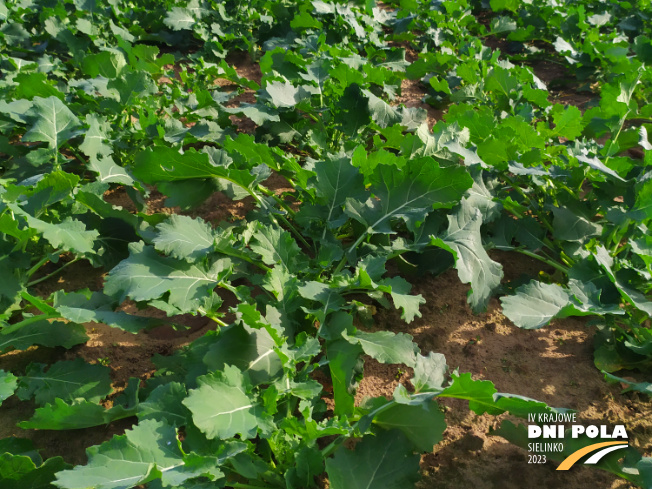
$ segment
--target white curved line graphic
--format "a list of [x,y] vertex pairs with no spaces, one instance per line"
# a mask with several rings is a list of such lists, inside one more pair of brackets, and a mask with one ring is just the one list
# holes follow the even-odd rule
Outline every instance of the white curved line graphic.
[[611,452],[619,449],[629,447],[625,444],[621,445],[610,446],[602,449],[595,453],[589,458],[583,464],[596,464],[606,455]]

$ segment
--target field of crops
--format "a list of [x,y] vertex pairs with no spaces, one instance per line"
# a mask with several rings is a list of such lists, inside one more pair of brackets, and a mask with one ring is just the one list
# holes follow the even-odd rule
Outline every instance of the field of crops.
[[[652,488],[652,6],[648,0],[431,0],[258,0],[221,2],[210,0],[0,0],[0,488],[9,489],[409,488]],[[566,434],[558,447],[532,449],[532,433],[529,429],[561,417],[607,429],[598,436]],[[583,458],[567,472],[554,469],[578,449],[603,441],[620,424],[629,436],[595,465]]]

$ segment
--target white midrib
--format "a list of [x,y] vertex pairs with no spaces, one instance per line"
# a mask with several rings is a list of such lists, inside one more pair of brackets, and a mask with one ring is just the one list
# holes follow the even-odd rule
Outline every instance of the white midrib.
[[244,371],[246,371],[250,370],[253,366],[261,360],[269,355],[275,351],[271,349],[266,352],[258,357],[254,360],[250,362],[246,370]]
[[[123,462],[141,464],[145,465],[145,463],[149,466],[151,464],[155,465],[160,471],[162,473],[166,472],[181,466],[185,466],[184,462],[164,468],[159,467],[157,464],[151,462],[140,462],[125,460],[120,461]],[[134,476],[120,479],[116,479],[109,481],[114,483],[119,482],[132,481],[132,479],[136,483],[142,479],[145,474],[140,474],[142,475]]]
[[248,409],[254,406],[250,404],[248,405],[242,406],[234,409],[230,411],[216,413],[208,418],[209,419],[222,415],[232,414],[233,413],[247,409]]
[[[336,198],[339,192],[339,184],[341,172],[341,165],[338,169],[338,170],[335,189],[335,194],[333,199],[331,203],[328,215],[326,222],[330,221],[331,216],[335,205]],[[327,226],[325,226],[324,229],[322,236],[322,240],[324,240],[326,235]]]

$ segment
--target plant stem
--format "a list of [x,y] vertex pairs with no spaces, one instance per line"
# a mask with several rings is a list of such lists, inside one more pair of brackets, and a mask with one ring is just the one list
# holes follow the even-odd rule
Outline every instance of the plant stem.
[[314,247],[315,246],[310,246],[309,244],[301,234],[296,229],[284,216],[280,215],[278,216],[286,225],[291,231],[302,243],[305,247],[314,251],[316,251]]
[[293,217],[295,216],[296,212],[284,201],[276,195],[276,194],[265,187],[259,185],[258,187],[261,192],[267,196],[272,198],[286,211]]
[[56,270],[45,276],[28,283],[27,286],[30,287],[37,284],[42,282],[56,275],[62,271],[62,270],[76,262],[80,260],[78,257],[66,263]]
[[243,253],[238,252],[230,250],[226,250],[222,248],[217,248],[216,251],[225,255],[240,259],[255,266],[260,268],[266,272],[268,272],[272,269],[261,263],[256,262],[252,259]]
[[[326,458],[333,454],[339,447],[348,437],[341,435],[337,438],[326,447],[322,450],[322,454],[323,458]],[[396,404],[396,401],[389,401],[388,403],[381,406],[370,413],[362,417],[364,418],[369,417],[373,418],[378,414],[390,408]],[[356,426],[359,424],[362,418],[356,422]]]
[[263,486],[247,484],[243,483],[234,482],[230,482],[229,481],[228,486],[235,488],[248,489],[259,489],[266,488],[269,486]]
[[46,256],[41,258],[38,262],[27,271],[27,278],[31,277],[37,270],[47,262],[48,262],[50,257]]
[[223,327],[227,327],[228,325],[216,316],[207,314],[200,308],[199,311],[200,313],[204,313],[206,317],[207,317],[218,324],[219,325]]
[[[6,327],[1,330],[4,335],[12,333],[30,324],[44,320],[55,319],[59,319],[62,317],[60,315],[48,314],[42,314],[38,315],[35,315],[19,322]],[[4,346],[0,344],[0,347]]]
[[520,253],[543,262],[567,275],[569,270],[569,269],[556,262],[546,258],[524,249],[518,248],[514,248],[514,250]]

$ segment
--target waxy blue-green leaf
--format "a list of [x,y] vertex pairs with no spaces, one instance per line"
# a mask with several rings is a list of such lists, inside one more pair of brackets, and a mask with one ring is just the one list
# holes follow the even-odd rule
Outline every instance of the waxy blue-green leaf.
[[126,431],[125,435],[115,436],[110,440],[98,446],[87,448],[88,464],[76,466],[73,470],[67,470],[57,473],[54,485],[63,489],[86,489],[90,487],[97,489],[128,489],[161,477],[164,482],[179,468],[184,466],[183,455],[179,449],[177,436],[174,428],[164,423],[152,420],[146,420],[141,422],[132,429]]
[[430,211],[436,208],[449,208],[459,201],[466,190],[472,186],[472,179],[463,167],[440,167],[433,158],[416,158],[408,161],[401,170],[383,165],[378,166],[369,178],[372,192],[378,198],[370,198],[364,203],[351,199],[346,200],[345,211],[347,215],[367,226],[367,233],[393,233],[390,223],[394,220],[403,219],[410,229],[415,229],[418,222],[422,222]]
[[0,370],[0,406],[2,402],[13,395],[16,389],[18,380],[11,372],[5,372],[4,370]]
[[557,239],[572,241],[580,241],[588,237],[600,234],[601,226],[592,222],[580,215],[565,207],[556,207],[552,209],[554,214],[553,225],[554,232]]
[[271,382],[282,370],[282,363],[275,349],[277,345],[267,329],[254,329],[245,324],[234,324],[220,329],[220,335],[217,339],[208,349],[202,360],[211,371],[221,370],[227,365],[233,365],[239,368],[242,372],[246,372],[254,385]]
[[419,350],[417,346],[413,341],[412,336],[404,333],[393,333],[389,331],[365,332],[361,331],[357,331],[351,335],[344,333],[344,337],[350,344],[359,344],[365,353],[378,361],[382,363],[399,364],[404,364],[410,367],[415,367],[416,355]]
[[614,259],[605,247],[601,245],[596,247],[596,251],[593,256],[605,272],[609,278],[616,286],[622,297],[628,301],[638,309],[652,316],[652,302],[644,294],[632,287],[620,278],[613,269]]
[[29,420],[20,422],[19,427],[23,429],[56,430],[70,430],[81,429],[105,425],[117,420],[135,416],[137,407],[127,408],[119,404],[109,409],[99,404],[83,399],[76,399],[70,402],[66,402],[59,398],[55,398],[52,402],[36,409],[33,416]]
[[198,378],[199,388],[191,390],[189,396],[182,402],[192,413],[194,423],[210,439],[218,438],[225,439],[238,435],[243,439],[250,439],[255,437],[263,415],[262,409],[255,398],[248,391],[248,385],[241,372],[236,366],[227,366],[222,370]]
[[358,170],[351,163],[349,158],[341,157],[339,158],[332,158],[315,163],[315,169],[316,177],[314,182],[317,195],[320,204],[319,211],[326,223],[322,233],[322,239],[324,239],[328,228],[333,228],[343,224],[341,218],[343,214],[343,206],[347,198],[364,199],[364,181]]
[[168,11],[164,20],[164,24],[176,31],[183,30],[192,30],[193,25],[197,22],[189,9],[180,7],[174,7]]
[[275,107],[282,108],[288,108],[293,107],[303,100],[310,97],[310,92],[303,86],[296,87],[288,82],[272,81],[267,84],[265,91],[271,102]]
[[333,389],[333,393],[335,404],[334,411],[336,415],[352,415],[354,407],[354,399],[355,391],[363,366],[360,356],[363,352],[362,348],[357,340],[351,342],[347,339],[341,339],[334,341],[329,341],[326,346],[329,367]]
[[145,401],[138,404],[136,412],[139,420],[154,419],[154,420],[163,421],[176,427],[186,426],[189,422],[191,418],[191,412],[181,403],[187,396],[187,392],[185,386],[177,382],[170,382],[170,383],[158,386],[149,395]]
[[503,314],[519,327],[527,329],[538,329],[549,323],[553,318],[562,317],[562,311],[570,304],[569,295],[561,286],[554,284],[547,284],[536,281],[531,282],[518,288],[515,295],[502,297],[501,301],[503,309]]
[[433,390],[441,388],[446,378],[447,366],[445,357],[442,353],[429,352],[427,357],[417,353],[414,368],[414,376],[411,382],[417,393],[424,389]]
[[92,113],[86,116],[85,122],[90,126],[85,135],[84,140],[79,147],[84,154],[89,157],[89,161],[88,165],[90,169],[98,174],[98,181],[106,183],[116,183],[133,186],[134,180],[124,168],[116,164],[112,158],[113,148],[110,144],[111,125],[105,117]]
[[41,464],[40,457],[36,460],[24,455],[6,452],[0,455],[0,479],[3,489],[51,489],[56,473],[70,467],[61,457],[51,457]]
[[162,324],[162,320],[129,314],[123,311],[114,311],[115,301],[101,292],[86,293],[78,292],[73,292],[66,294],[61,291],[55,291],[53,306],[63,318],[76,323],[85,323],[90,322],[106,324],[132,333],[136,333],[144,329]]
[[422,315],[419,310],[419,306],[426,303],[425,299],[420,294],[416,295],[412,295],[409,293],[412,287],[411,284],[401,277],[391,277],[383,280],[380,284],[379,290],[389,293],[396,308],[401,310],[401,318],[410,324],[416,317],[421,317]]
[[324,322],[328,314],[340,310],[344,303],[344,299],[337,288],[332,288],[327,284],[315,281],[310,281],[298,287],[298,291],[301,296],[306,299],[319,302],[322,305],[313,309],[303,308],[308,312],[314,315],[320,323]]
[[333,458],[326,459],[326,469],[331,489],[404,489],[408,487],[412,487],[419,478],[418,472],[420,456],[413,453],[412,444],[400,430],[383,431],[376,436],[367,436],[355,446],[355,451],[340,449]]
[[111,295],[121,300],[127,297],[137,301],[143,301],[157,299],[169,292],[168,303],[183,312],[195,312],[209,292],[219,281],[218,276],[223,263],[217,262],[208,270],[201,267],[158,255],[153,247],[139,243],[130,243],[130,256],[112,269],[108,276],[104,290],[106,294]]
[[192,179],[223,178],[232,182],[246,189],[257,179],[250,171],[239,170],[225,165],[216,165],[207,153],[199,153],[191,148],[182,154],[176,149],[163,146],[158,146],[153,149],[148,149],[141,152],[136,156],[133,174],[138,178],[146,183],[169,182]]
[[169,219],[157,226],[158,234],[153,241],[156,249],[172,257],[183,260],[184,259],[191,263],[203,260],[212,249],[215,241],[211,228],[205,221],[198,219],[193,219],[187,216],[172,215]]
[[54,96],[46,98],[34,97],[32,107],[30,111],[30,118],[34,121],[30,128],[23,137],[21,141],[30,142],[47,142],[49,147],[56,150],[65,142],[79,133],[75,130],[80,126],[80,121],[60,99]]
[[462,282],[471,284],[471,290],[467,300],[476,313],[485,310],[492,293],[499,285],[503,275],[502,266],[489,257],[483,246],[480,229],[482,224],[482,215],[480,210],[472,207],[467,201],[454,215],[448,215],[449,225],[447,232],[440,237],[432,237],[432,244],[451,252],[455,259],[455,266]]
[[374,423],[387,430],[398,429],[403,432],[413,445],[417,452],[430,452],[436,444],[442,441],[444,431],[447,426],[444,415],[436,401],[431,401],[414,405],[395,404],[375,416]]
[[56,321],[51,322],[46,319],[38,319],[37,315],[34,319],[30,317],[28,323],[18,329],[14,329],[15,325],[12,325],[11,329],[6,327],[0,330],[0,352],[4,353],[10,349],[25,350],[34,345],[39,345],[49,347],[62,346],[69,349],[76,345],[84,343],[89,339],[85,332],[85,328],[79,324]]
[[20,377],[20,385],[16,393],[20,399],[25,400],[33,396],[37,404],[42,405],[52,402],[57,398],[67,401],[71,401],[77,398],[83,398],[91,402],[98,402],[112,392],[109,368],[98,364],[89,364],[80,358],[70,361],[61,361],[54,364],[45,371],[43,364],[32,364],[24,376]]
[[605,376],[605,379],[615,382],[619,382],[626,387],[624,388],[623,393],[633,391],[641,392],[642,393],[647,394],[652,397],[652,383],[648,382],[638,382],[618,377],[610,373],[604,371],[602,372]]
[[99,236],[99,232],[95,230],[87,230],[85,224],[78,220],[69,217],[65,219],[60,223],[50,223],[34,217],[15,204],[8,204],[13,212],[23,218],[31,228],[41,233],[46,240],[56,249],[60,249],[80,253],[92,253],[95,240]]
[[306,258],[290,233],[276,226],[268,226],[260,223],[256,223],[252,237],[249,243],[250,248],[261,256],[264,263],[268,265],[279,265],[292,272],[297,272],[303,269],[307,263]]

